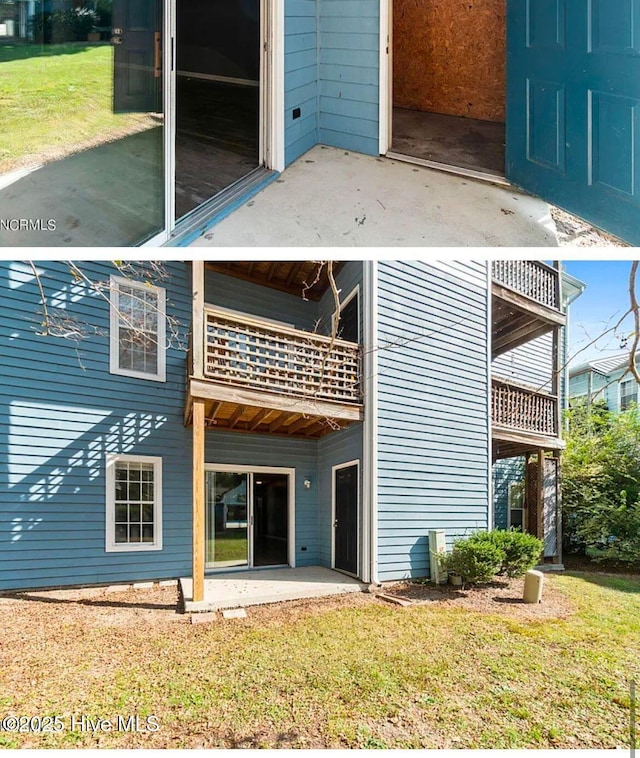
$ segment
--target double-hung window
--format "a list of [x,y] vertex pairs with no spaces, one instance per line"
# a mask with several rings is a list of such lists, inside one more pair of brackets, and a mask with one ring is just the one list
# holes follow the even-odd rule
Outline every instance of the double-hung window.
[[633,404],[637,403],[638,395],[638,386],[635,379],[628,379],[620,382],[620,410],[625,411]]
[[166,377],[165,350],[166,326],[166,297],[164,289],[132,281],[119,277],[111,277],[110,354],[110,373],[164,382]]
[[108,454],[106,462],[106,483],[107,487],[106,508],[106,552],[149,550],[162,550],[162,458],[149,456]]

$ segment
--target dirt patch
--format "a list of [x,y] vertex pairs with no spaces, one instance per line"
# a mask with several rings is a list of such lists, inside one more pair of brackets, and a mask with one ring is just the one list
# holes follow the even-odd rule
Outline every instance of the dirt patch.
[[63,614],[65,624],[80,624],[85,627],[119,626],[123,627],[144,625],[155,626],[166,623],[187,622],[189,618],[178,613],[178,586],[163,587],[157,586],[147,589],[133,588],[126,586],[121,589],[93,588],[19,592],[0,596],[0,616],[9,617],[29,625],[42,626]]
[[603,246],[624,247],[628,246],[625,242],[594,227],[588,223],[552,205],[550,211],[556,226],[559,246],[573,246],[586,247]]
[[496,581],[490,584],[461,590],[450,585],[436,585],[418,582],[403,582],[385,585],[384,593],[412,601],[412,605],[426,604],[456,607],[473,612],[503,614],[519,620],[538,621],[566,618],[574,613],[574,609],[568,598],[555,587],[553,575],[546,574],[542,602],[538,604],[527,604],[522,600],[524,583],[524,579],[507,579]]

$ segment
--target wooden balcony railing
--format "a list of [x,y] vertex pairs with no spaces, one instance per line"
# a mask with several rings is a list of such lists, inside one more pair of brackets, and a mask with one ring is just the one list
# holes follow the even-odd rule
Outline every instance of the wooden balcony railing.
[[221,383],[270,392],[342,403],[361,404],[360,381],[360,350],[357,344],[312,333],[283,326],[273,325],[258,319],[232,314],[207,306],[204,311],[205,333],[204,356],[204,378]]
[[534,433],[539,435],[557,437],[558,433],[557,406],[558,401],[556,396],[528,389],[497,379],[492,379],[492,425],[519,431]]
[[540,261],[501,260],[492,262],[492,277],[495,282],[520,294],[524,295],[549,308],[559,311],[561,310],[560,296],[560,282],[558,270]]

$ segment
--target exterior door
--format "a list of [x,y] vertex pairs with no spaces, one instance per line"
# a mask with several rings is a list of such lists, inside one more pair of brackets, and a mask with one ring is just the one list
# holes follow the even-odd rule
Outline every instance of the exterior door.
[[153,112],[160,111],[162,60],[161,48],[162,28],[161,22],[162,16],[158,0],[113,0],[112,11],[112,31],[111,42],[114,47],[114,94],[113,107],[114,113]]
[[640,0],[507,0],[507,137],[506,174],[512,183],[559,206],[636,245],[640,245]]
[[333,469],[334,520],[333,525],[334,533],[334,568],[356,575],[358,571],[358,518],[359,466],[355,463]]
[[205,481],[206,503],[206,534],[205,565],[207,569],[233,568],[249,565],[250,549],[250,504],[249,500],[250,486],[250,474],[243,472],[207,471]]

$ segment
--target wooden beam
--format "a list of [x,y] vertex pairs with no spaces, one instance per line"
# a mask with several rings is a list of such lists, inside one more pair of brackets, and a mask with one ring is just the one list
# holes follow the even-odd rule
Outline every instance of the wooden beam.
[[544,475],[544,449],[540,448],[538,452],[537,489],[537,521],[536,525],[537,537],[540,539],[544,539]]
[[274,411],[267,409],[263,409],[258,411],[248,425],[249,431],[253,431],[262,423],[267,421],[268,417],[274,413]]
[[207,420],[207,424],[213,424],[216,416],[219,410],[222,405],[222,401],[214,401],[212,410],[211,414]]
[[218,383],[212,381],[192,379],[189,386],[191,396],[209,400],[219,400],[249,407],[265,408],[303,415],[332,418],[348,421],[358,421],[363,419],[363,409],[361,404],[349,403],[342,403],[305,397],[288,396],[282,393],[272,393],[261,390],[255,390]]
[[270,423],[268,431],[271,433],[275,431],[283,425],[289,416],[286,412],[280,412],[274,420]]
[[287,433],[291,435],[300,430],[308,426],[315,424],[317,421],[316,417],[311,418],[307,416],[303,416],[301,419],[293,423],[286,427]]
[[[281,291],[294,295],[300,296],[300,289],[299,285],[288,286],[284,283],[276,280],[267,283],[264,278],[261,278],[257,275],[251,275],[246,271],[240,271],[236,269],[227,270],[220,264],[208,261],[205,266],[212,271],[217,271],[241,280],[247,281]],[[319,301],[323,293],[326,289],[326,283],[323,289],[318,284],[306,293],[306,299],[313,301]]]
[[233,429],[236,424],[242,415],[245,409],[244,405],[238,405],[238,406],[230,418],[228,424],[228,429]]
[[554,559],[554,563],[562,564],[563,558],[563,547],[562,543],[563,539],[562,508],[562,492],[561,485],[562,463],[561,455],[560,451],[554,451],[553,456],[557,460],[556,467],[556,502],[557,506],[556,523],[556,538],[557,542],[556,551],[556,556]]
[[194,260],[192,263],[192,365],[189,372],[193,377],[202,378],[204,375],[204,357],[205,353],[204,349],[205,337],[204,314],[204,288],[205,282],[203,261]]
[[201,400],[193,400],[193,428],[192,435],[193,441],[192,480],[192,517],[193,521],[192,562],[192,578],[193,590],[192,599],[195,603],[204,600],[205,533],[205,476],[204,472],[205,458],[205,402]]
[[496,337],[492,343],[492,352],[494,358],[503,353],[513,349],[551,331],[553,327],[545,323],[540,324],[538,321],[535,327],[531,322],[525,327],[508,332]]
[[291,263],[291,268],[286,280],[286,285],[291,286],[294,282],[302,269],[303,263],[299,262]]
[[561,440],[555,437],[547,437],[533,432],[521,431],[499,426],[492,426],[492,439],[500,442],[504,442],[520,444],[528,447],[531,451],[539,449],[542,444],[546,450],[563,449],[566,447],[565,443]]
[[313,436],[319,432],[324,430],[327,425],[326,421],[324,419],[320,421],[317,421],[306,428],[304,434],[305,437],[309,437]]
[[277,266],[279,265],[278,262],[272,262],[269,268],[267,276],[267,281],[270,283],[275,273]]
[[499,284],[494,281],[492,284],[492,295],[499,298],[513,306],[519,310],[531,313],[553,325],[557,325],[561,326],[566,324],[566,316],[562,312],[539,303],[533,299],[512,290]]

